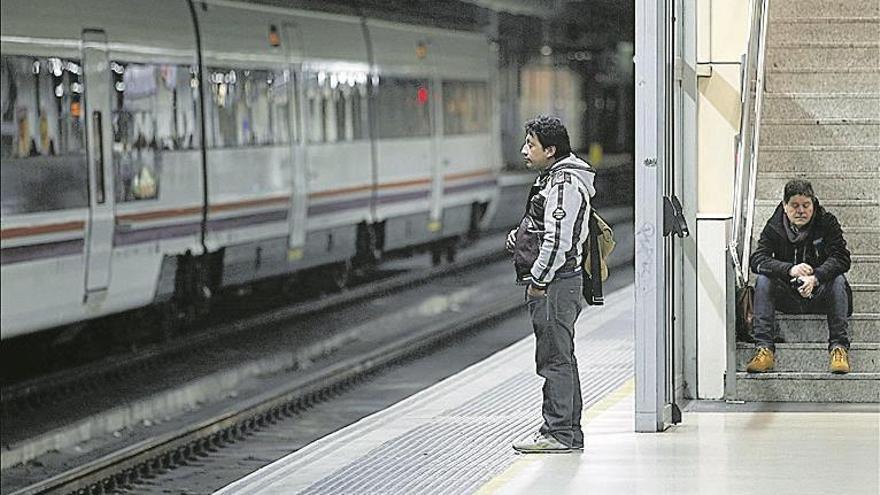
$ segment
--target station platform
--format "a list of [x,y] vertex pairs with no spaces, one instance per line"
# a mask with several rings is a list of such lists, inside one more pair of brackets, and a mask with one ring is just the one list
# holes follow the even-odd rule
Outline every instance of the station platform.
[[685,412],[682,424],[657,434],[634,433],[633,328],[633,286],[608,294],[606,307],[588,307],[577,324],[576,351],[580,368],[584,409],[585,451],[571,454],[516,454],[509,444],[540,427],[541,379],[534,373],[534,338],[528,337],[485,360],[385,410],[353,424],[275,462],[220,490],[220,494],[548,494],[585,493],[682,494],[771,493],[775,494],[880,493],[880,414],[860,412],[701,412]]

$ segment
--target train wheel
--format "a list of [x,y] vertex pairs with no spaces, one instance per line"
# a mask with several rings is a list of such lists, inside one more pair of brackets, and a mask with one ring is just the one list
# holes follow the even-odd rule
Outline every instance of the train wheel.
[[447,244],[445,251],[446,259],[447,263],[454,263],[457,252],[456,240],[454,239]]
[[342,262],[331,265],[329,269],[329,278],[328,276],[329,288],[332,290],[341,290],[347,287],[350,282],[352,271],[352,263],[350,259]]
[[432,266],[436,267],[442,264],[444,251],[443,247],[439,245],[431,246],[431,256]]
[[164,342],[170,341],[181,331],[183,324],[182,310],[177,302],[172,300],[162,305],[158,309],[159,313],[156,319],[157,329],[157,335],[160,340]]
[[302,300],[304,298],[303,281],[301,276],[295,275],[291,275],[284,279],[280,288],[282,295],[285,299],[285,300],[294,302]]

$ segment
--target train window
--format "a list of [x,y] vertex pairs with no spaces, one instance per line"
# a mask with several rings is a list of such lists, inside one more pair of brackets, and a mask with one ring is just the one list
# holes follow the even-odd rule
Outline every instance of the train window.
[[315,143],[350,141],[368,138],[366,73],[310,71],[305,73],[306,88],[306,97],[308,101],[309,141]]
[[0,126],[0,182],[2,186],[2,215],[88,207],[88,170],[86,166],[83,75],[80,61],[66,58],[11,55],[4,55],[0,56],[0,112],[2,119]]
[[113,145],[112,149],[115,177],[116,200],[122,202],[157,198],[164,153],[177,151],[196,150],[200,147],[199,139],[197,70],[193,67],[187,66],[152,64],[140,64],[112,61],[110,65],[110,82],[114,96],[112,106]]
[[489,131],[489,104],[487,83],[479,81],[443,81],[443,110],[444,134],[449,135],[479,133],[485,133]]
[[290,123],[289,94],[292,88],[292,78],[289,70],[258,70],[211,68],[209,74],[211,89],[211,129],[209,133],[209,146],[217,148],[280,145],[288,144],[290,140]]
[[377,133],[379,138],[390,138],[427,136],[431,134],[430,102],[428,81],[423,79],[409,79],[390,77],[380,77],[376,93]]

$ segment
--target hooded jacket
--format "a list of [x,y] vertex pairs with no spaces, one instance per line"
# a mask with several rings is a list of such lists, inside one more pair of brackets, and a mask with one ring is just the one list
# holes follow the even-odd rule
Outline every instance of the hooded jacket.
[[781,203],[767,222],[760,236],[757,247],[750,257],[750,268],[754,273],[770,276],[787,282],[791,278],[788,273],[795,264],[806,263],[813,267],[814,274],[820,283],[827,283],[850,269],[851,263],[850,255],[839,223],[835,216],[824,209],[814,197],[814,215],[807,229],[806,235],[802,236],[795,243],[790,240],[784,218],[785,214]]
[[536,286],[543,288],[556,277],[573,276],[581,273],[582,247],[588,235],[588,223],[590,211],[590,198],[595,195],[594,181],[595,171],[585,162],[573,154],[560,159],[539,174],[529,193],[525,214],[515,234],[514,263],[518,284],[531,283]]

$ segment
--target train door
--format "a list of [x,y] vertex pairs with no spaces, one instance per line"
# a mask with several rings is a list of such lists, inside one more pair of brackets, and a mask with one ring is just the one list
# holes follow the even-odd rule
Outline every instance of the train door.
[[430,203],[429,226],[430,232],[439,232],[442,227],[444,180],[444,169],[449,166],[449,161],[441,158],[442,153],[441,147],[441,133],[443,129],[443,106],[442,83],[439,77],[435,76],[430,82],[430,91],[434,96],[431,100],[432,104],[431,109],[433,128],[431,143],[430,164],[432,186]]
[[289,206],[288,258],[293,262],[302,258],[306,239],[307,206],[308,198],[307,154],[305,150],[306,139],[304,109],[301,107],[304,101],[302,64],[299,62],[303,56],[301,32],[292,23],[285,23],[283,27],[285,36],[284,43],[291,73],[291,77],[287,87],[288,97],[289,127],[291,148],[291,198]]
[[375,164],[375,183],[373,197],[376,219],[384,224],[382,248],[387,251],[429,242],[434,239],[441,226],[431,220],[440,214],[432,214],[438,184],[433,178],[440,173],[435,162],[436,157],[435,128],[433,102],[439,89],[434,86],[433,58],[436,58],[423,34],[409,29],[367,24],[365,32],[373,74],[371,88],[370,107]]
[[105,297],[111,275],[111,260],[114,229],[114,201],[111,148],[112,142],[110,115],[110,76],[106,32],[88,29],[82,32],[82,57],[86,91],[85,98],[88,172],[89,184],[89,214],[85,245],[86,262],[85,267],[85,302],[100,301]]

